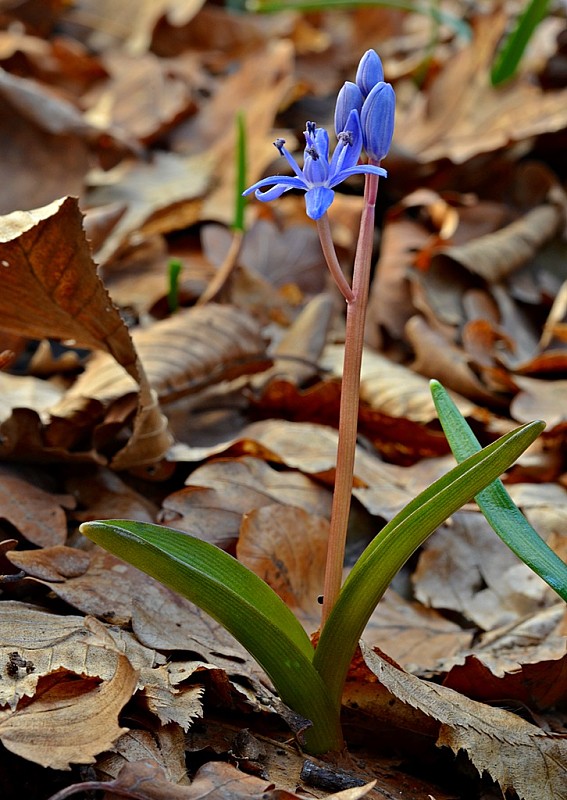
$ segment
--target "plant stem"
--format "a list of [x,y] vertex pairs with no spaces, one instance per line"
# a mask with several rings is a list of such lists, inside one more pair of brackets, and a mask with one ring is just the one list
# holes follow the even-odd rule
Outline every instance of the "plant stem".
[[333,242],[327,212],[322,217],[317,220],[317,228],[324,256],[331,274],[337,286],[348,303],[354,299],[354,293],[345,276],[338,261],[335,249]]
[[353,272],[352,298],[347,300],[346,332],[340,408],[338,451],[324,586],[324,597],[322,619],[324,625],[338,597],[341,585],[347,529],[350,509],[357,435],[361,365],[372,253],[376,197],[379,178],[375,175],[366,175],[364,202]]

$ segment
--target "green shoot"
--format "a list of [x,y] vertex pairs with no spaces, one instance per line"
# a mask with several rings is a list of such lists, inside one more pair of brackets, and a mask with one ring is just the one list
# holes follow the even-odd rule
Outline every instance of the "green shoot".
[[529,0],[524,11],[519,17],[514,28],[506,39],[494,62],[491,73],[491,81],[493,86],[499,85],[514,76],[525,50],[535,30],[546,14],[549,3],[548,0]]
[[[491,527],[511,550],[567,602],[567,566],[541,538],[514,503],[504,486],[501,480],[496,480],[477,495],[475,499]],[[460,462],[480,449],[480,445],[474,434],[443,386],[438,381],[431,381],[431,390],[439,418],[456,459]]]
[[233,229],[243,233],[245,229],[244,214],[246,203],[246,199],[243,194],[246,187],[247,159],[246,137],[245,118],[243,112],[239,112],[236,117],[236,176],[235,199],[235,211]]
[[178,259],[173,259],[169,261],[168,268],[168,291],[167,298],[169,311],[173,314],[179,309],[179,281],[182,265]]

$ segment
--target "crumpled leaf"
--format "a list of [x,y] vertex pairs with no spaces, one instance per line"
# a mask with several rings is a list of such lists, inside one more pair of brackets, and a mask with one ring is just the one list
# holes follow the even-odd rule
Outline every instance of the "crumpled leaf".
[[488,153],[537,134],[561,130],[567,122],[566,90],[544,91],[527,76],[522,76],[504,86],[492,87],[490,81],[490,69],[496,48],[507,22],[507,14],[502,6],[496,5],[494,13],[476,16],[473,40],[447,61],[426,95],[418,91],[406,112],[398,116],[395,141],[405,152],[412,153],[422,164],[448,157],[454,164],[460,164],[480,153]]
[[137,676],[137,685],[148,707],[164,725],[174,720],[184,731],[189,728],[194,718],[201,716],[202,711],[201,698],[203,690],[199,685],[179,688],[178,684],[190,676],[194,670],[190,662],[176,662],[175,669],[169,667],[164,656],[140,644],[130,632],[108,627],[91,618],[50,614],[36,607],[13,601],[0,604],[1,677],[0,706],[7,705],[17,712],[19,701],[25,697],[34,697],[41,689],[41,681],[56,673],[62,672],[109,681],[116,670],[118,656],[125,655]]
[[405,672],[365,646],[361,645],[364,660],[381,684],[396,698],[439,724],[436,735],[438,746],[449,746],[456,755],[461,749],[466,751],[472,762],[481,774],[485,769],[500,785],[503,791],[514,789],[522,800],[532,800],[536,795],[539,800],[558,800],[566,797],[567,751],[567,738],[547,733],[510,712],[479,703],[445,687],[426,682]]
[[66,198],[31,212],[15,212],[0,220],[0,262],[3,266],[3,290],[0,301],[0,324],[4,330],[35,338],[51,337],[72,340],[80,346],[106,351],[128,372],[138,386],[138,407],[132,435],[128,443],[114,458],[114,465],[119,468],[154,462],[162,458],[170,442],[167,426],[149,386],[126,327],[97,274],[82,227],[82,218],[76,199]]
[[0,517],[8,521],[30,542],[40,547],[65,543],[67,536],[67,524],[64,506],[73,507],[73,497],[62,498],[52,494],[32,482],[35,475],[15,466],[0,465]]
[[260,459],[244,456],[236,459],[220,459],[207,463],[193,471],[186,482],[187,487],[171,494],[164,499],[158,522],[207,540],[225,549],[231,549],[238,539],[242,515],[264,506],[276,503],[297,506],[308,512],[330,517],[331,495],[329,491],[298,471],[277,471]]
[[0,740],[8,750],[42,766],[65,770],[73,763],[82,764],[94,763],[96,755],[110,747],[128,729],[118,726],[118,714],[136,689],[137,674],[125,656],[118,656],[117,666],[113,677],[95,688],[89,679],[69,680],[63,679],[49,687],[33,701],[21,709],[0,711]]

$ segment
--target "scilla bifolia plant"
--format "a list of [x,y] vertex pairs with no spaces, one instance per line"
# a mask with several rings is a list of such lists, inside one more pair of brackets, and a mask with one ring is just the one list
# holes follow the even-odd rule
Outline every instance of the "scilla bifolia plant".
[[[338,96],[335,119],[338,143],[330,160],[328,132],[312,123],[306,123],[304,164],[302,170],[280,139],[274,143],[295,174],[264,178],[244,193],[256,192],[260,201],[274,200],[290,189],[304,190],[307,214],[316,221],[324,253],[331,273],[348,305],[336,476],[324,593],[324,621],[316,650],[295,616],[269,586],[231,556],[208,543],[181,532],[146,523],[118,520],[83,523],[81,530],[88,537],[194,602],[230,631],[266,671],[285,704],[310,721],[302,742],[311,754],[341,750],[343,743],[340,722],[341,698],[345,676],[363,630],[389,583],[409,557],[445,519],[498,478],[535,439],[545,425],[539,422],[528,423],[481,450],[470,442],[456,454],[461,463],[423,492],[381,530],[356,563],[341,589],[345,538],[351,497],[358,411],[360,366],[371,257],[375,205],[379,177],[387,174],[379,164],[388,152],[393,131],[395,95],[391,86],[384,82],[381,61],[372,50],[361,59],[355,83],[346,83]],[[335,187],[350,175],[365,174],[364,204],[351,286],[342,273],[334,249],[326,211],[333,201]],[[535,532],[524,532],[524,538],[515,549],[523,559],[523,542],[528,540],[533,551],[547,548]],[[358,164],[363,147],[368,157],[368,164]],[[446,394],[440,385],[435,386],[437,400]],[[452,416],[447,426],[456,427]]]

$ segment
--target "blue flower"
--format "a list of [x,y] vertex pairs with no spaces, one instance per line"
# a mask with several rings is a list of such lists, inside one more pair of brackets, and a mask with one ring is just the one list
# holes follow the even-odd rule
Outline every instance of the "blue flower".
[[[326,129],[316,127],[315,123],[308,122],[304,133],[306,142],[303,170],[299,167],[296,161],[284,145],[284,139],[278,139],[274,144],[290,165],[296,177],[277,175],[265,178],[247,189],[243,194],[247,195],[254,191],[257,199],[266,202],[279,198],[283,193],[292,189],[299,189],[306,192],[305,197],[307,215],[314,220],[320,219],[327,211],[334,199],[334,187],[352,175],[363,174],[388,175],[382,167],[358,164],[362,146],[362,133],[358,111],[354,108],[349,114],[345,128],[338,136],[338,143],[329,162],[329,138]],[[263,192],[258,190],[266,186],[273,187]]]
[[395,93],[391,85],[382,81],[374,85],[364,102],[361,113],[361,123],[364,147],[369,157],[378,163],[388,154],[394,131],[395,105]]
[[377,83],[384,81],[384,72],[380,58],[374,50],[368,50],[360,60],[356,75],[356,83],[365,99]]

